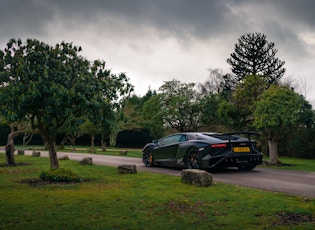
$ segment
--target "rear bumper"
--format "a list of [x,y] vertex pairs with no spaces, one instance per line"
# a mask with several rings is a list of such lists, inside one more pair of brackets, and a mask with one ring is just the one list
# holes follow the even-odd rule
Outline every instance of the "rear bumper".
[[241,154],[229,153],[229,154],[212,157],[209,155],[205,156],[202,160],[202,168],[207,169],[215,168],[234,167],[238,167],[242,165],[258,165],[262,164],[263,160],[263,155],[261,154]]

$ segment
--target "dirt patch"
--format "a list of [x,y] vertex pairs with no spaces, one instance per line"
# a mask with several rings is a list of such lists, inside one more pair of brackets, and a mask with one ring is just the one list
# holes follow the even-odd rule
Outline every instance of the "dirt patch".
[[9,167],[24,166],[28,166],[33,164],[31,163],[26,163],[20,162],[22,163],[17,163],[14,165],[12,165],[0,164],[0,167]]
[[[174,214],[178,214],[190,216],[192,220],[192,224],[198,225],[199,224],[204,221],[208,219],[207,214],[203,211],[206,207],[206,203],[202,202],[190,203],[189,202],[180,200],[176,201],[171,200],[163,204],[160,204],[161,209],[155,212],[156,215],[162,215],[166,213],[169,213],[171,217]],[[193,215],[197,216],[193,218],[192,215]]]
[[297,225],[303,223],[315,223],[315,219],[314,217],[310,215],[306,215],[294,213],[286,213],[282,212],[282,213],[277,214],[278,220],[273,224],[276,225]]
[[29,184],[31,186],[36,186],[49,185],[53,184],[57,185],[74,184],[86,182],[93,181],[93,179],[89,178],[82,179],[82,181],[78,182],[53,182],[41,180],[40,178],[33,178],[29,179],[24,179],[18,182],[25,184]]
[[50,184],[50,182],[41,180],[42,179],[24,179],[18,182],[25,184],[28,184],[32,186],[45,185]]

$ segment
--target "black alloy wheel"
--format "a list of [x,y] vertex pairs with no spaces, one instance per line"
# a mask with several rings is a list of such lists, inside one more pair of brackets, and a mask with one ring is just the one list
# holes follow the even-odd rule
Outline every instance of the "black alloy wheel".
[[146,165],[144,166],[151,167],[153,166],[153,160],[152,149],[148,147],[149,148],[146,148],[143,152],[143,163]]
[[195,147],[189,149],[186,155],[186,167],[190,169],[200,169],[200,156],[199,149]]

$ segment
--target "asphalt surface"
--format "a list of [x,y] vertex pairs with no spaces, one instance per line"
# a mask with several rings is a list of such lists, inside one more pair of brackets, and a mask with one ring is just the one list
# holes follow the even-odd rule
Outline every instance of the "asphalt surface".
[[[315,198],[315,172],[308,172],[262,168],[257,167],[254,170],[246,172],[231,168],[219,171],[212,172],[214,182],[218,182],[237,185],[245,187],[253,188],[270,191],[278,192],[310,198]],[[70,158],[70,160],[80,161],[85,157],[92,157],[93,161],[93,164],[111,166],[116,167],[123,164],[136,165],[138,171],[142,171],[175,176],[180,176],[182,170],[178,169],[152,167],[145,167],[140,159],[138,158],[119,156],[109,156],[94,154],[61,153],[57,153],[58,157],[66,155]],[[41,156],[48,157],[48,153],[41,150]],[[33,151],[25,151],[25,155],[31,155]]]

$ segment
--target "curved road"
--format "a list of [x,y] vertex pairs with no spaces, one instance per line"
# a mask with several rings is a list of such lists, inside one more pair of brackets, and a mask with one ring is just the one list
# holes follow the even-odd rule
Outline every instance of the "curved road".
[[[315,198],[315,172],[309,172],[284,170],[265,168],[258,168],[247,172],[240,171],[236,169],[227,169],[216,172],[212,172],[214,181],[219,182],[253,188],[276,192],[281,192],[294,195],[311,198]],[[58,153],[58,157],[66,155],[72,160],[79,161],[86,157],[92,157],[93,161],[93,164],[112,166],[116,167],[123,164],[136,165],[138,171],[143,171],[162,174],[166,174],[176,176],[180,176],[182,170],[174,169],[152,167],[152,168],[144,166],[140,158],[117,156],[109,156],[94,154],[61,153]],[[48,157],[47,152],[41,151],[41,156]],[[25,151],[25,155],[31,155],[32,151]]]

